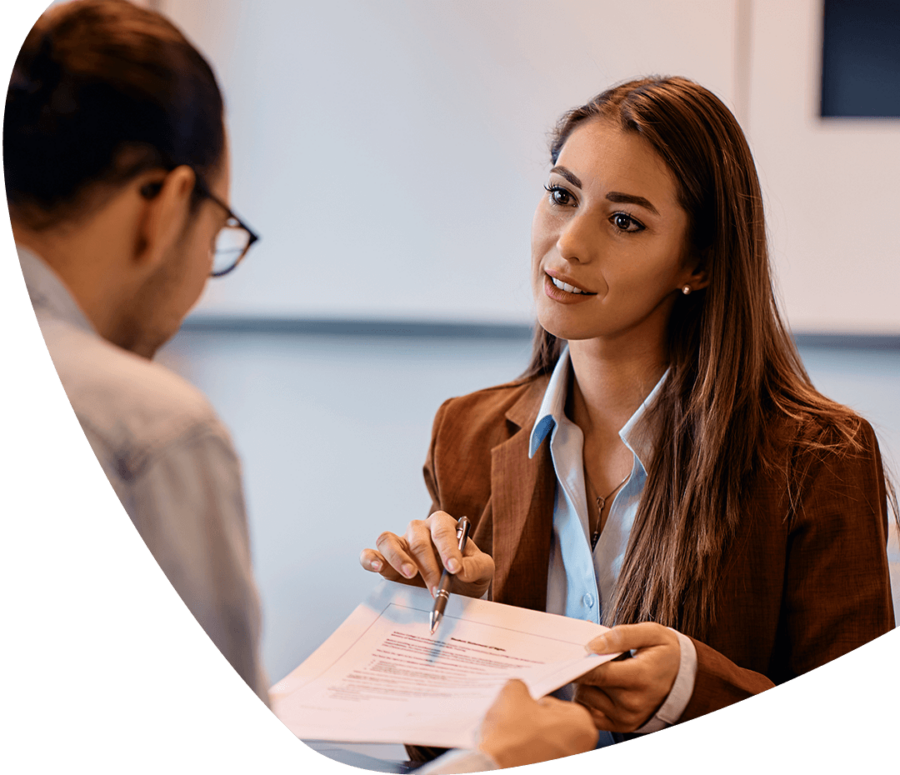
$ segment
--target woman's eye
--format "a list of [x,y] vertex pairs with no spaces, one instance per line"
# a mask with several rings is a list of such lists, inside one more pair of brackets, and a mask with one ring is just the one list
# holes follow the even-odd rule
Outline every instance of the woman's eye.
[[625,213],[616,213],[612,216],[611,220],[614,226],[620,231],[633,233],[634,232],[642,231],[645,227],[633,218]]
[[574,198],[569,191],[562,187],[553,185],[549,186],[545,185],[544,188],[548,192],[550,203],[561,206],[569,206],[574,202]]

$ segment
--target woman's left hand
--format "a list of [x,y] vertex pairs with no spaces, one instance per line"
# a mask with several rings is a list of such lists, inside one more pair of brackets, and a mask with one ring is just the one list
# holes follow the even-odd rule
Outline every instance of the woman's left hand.
[[630,625],[619,625],[590,642],[587,647],[591,652],[603,654],[635,650],[634,657],[625,660],[607,662],[578,679],[574,699],[588,709],[598,730],[621,732],[633,732],[645,724],[663,704],[673,685],[680,666],[680,646],[678,637],[673,630],[655,623],[641,623]]

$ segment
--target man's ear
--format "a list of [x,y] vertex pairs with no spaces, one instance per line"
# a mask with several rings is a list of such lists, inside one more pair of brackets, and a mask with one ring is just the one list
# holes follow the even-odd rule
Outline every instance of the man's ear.
[[143,213],[138,225],[133,254],[134,264],[151,272],[161,263],[185,232],[190,216],[191,201],[196,182],[196,175],[190,167],[182,165],[169,172],[160,180],[161,172],[144,174],[133,182],[145,203]]

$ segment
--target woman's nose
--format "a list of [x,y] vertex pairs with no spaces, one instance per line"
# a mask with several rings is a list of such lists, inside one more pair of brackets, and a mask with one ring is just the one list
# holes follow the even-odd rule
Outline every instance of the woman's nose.
[[561,257],[568,262],[581,263],[587,263],[593,259],[597,243],[595,231],[588,218],[581,216],[575,216],[568,221],[562,229],[557,240],[557,249]]

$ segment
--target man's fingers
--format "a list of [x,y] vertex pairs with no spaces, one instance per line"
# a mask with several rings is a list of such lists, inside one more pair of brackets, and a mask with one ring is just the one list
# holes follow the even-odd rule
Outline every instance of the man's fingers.
[[517,707],[522,703],[532,699],[529,691],[525,683],[518,679],[510,679],[503,687],[498,695],[498,699],[502,698],[511,702]]
[[526,685],[521,680],[511,679],[502,687],[484,718],[481,726],[493,724],[499,719],[524,713],[529,704],[534,704]]

